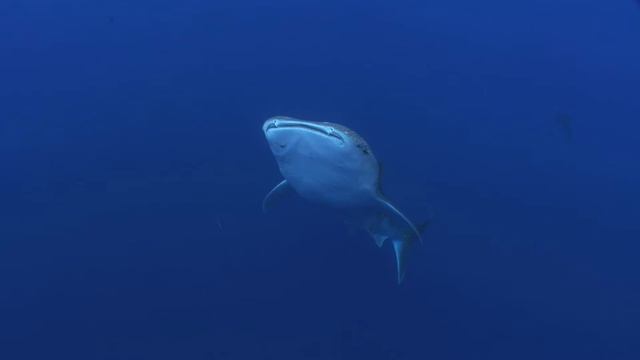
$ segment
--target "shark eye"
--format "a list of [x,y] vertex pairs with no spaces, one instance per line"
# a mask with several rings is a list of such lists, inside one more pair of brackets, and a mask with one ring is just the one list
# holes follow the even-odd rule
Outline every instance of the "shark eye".
[[343,138],[339,132],[338,133],[334,127],[327,127],[326,130],[327,135],[335,138],[339,140],[341,145],[343,145],[345,140]]
[[276,120],[274,120],[270,122],[269,123],[266,127],[265,131],[267,131],[271,129],[277,128],[278,126],[278,121]]

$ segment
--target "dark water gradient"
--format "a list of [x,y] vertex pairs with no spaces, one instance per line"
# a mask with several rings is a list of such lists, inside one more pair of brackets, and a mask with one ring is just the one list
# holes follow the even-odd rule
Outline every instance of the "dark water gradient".
[[[639,206],[640,14],[633,1],[575,0],[506,1],[289,1],[137,1],[5,0],[0,5],[0,359],[568,359],[636,359],[640,357]],[[434,216],[423,246],[414,254],[404,286],[397,287],[391,248],[377,249],[364,233],[352,233],[331,213],[296,200],[264,216],[260,208],[262,197],[280,178],[260,130],[263,120],[277,114],[342,123],[363,134],[385,166],[384,191],[417,222]]]

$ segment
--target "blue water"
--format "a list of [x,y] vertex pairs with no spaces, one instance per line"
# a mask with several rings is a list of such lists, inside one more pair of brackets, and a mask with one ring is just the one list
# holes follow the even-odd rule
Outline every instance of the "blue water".
[[[0,12],[0,359],[216,359],[314,359],[640,359],[640,190],[640,40],[640,8],[634,0],[343,1],[220,1],[186,0],[138,1],[2,0]],[[263,121],[274,114],[345,124],[365,137],[384,167],[382,185],[387,196],[415,222],[430,221],[422,244],[412,255],[404,284],[397,286],[392,248],[378,249],[366,233],[352,231],[329,210],[295,199],[267,214],[261,213],[262,198],[281,177],[261,131]]]

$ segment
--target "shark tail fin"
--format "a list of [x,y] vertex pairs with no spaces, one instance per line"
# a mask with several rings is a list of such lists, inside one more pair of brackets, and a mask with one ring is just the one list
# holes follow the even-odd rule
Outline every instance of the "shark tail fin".
[[402,229],[407,229],[407,231],[403,232],[407,238],[416,239],[422,242],[421,234],[412,222],[393,205],[388,201],[381,197],[379,200],[379,204],[383,213],[395,227]]
[[382,247],[386,240],[390,240],[394,250],[396,263],[397,279],[399,284],[402,283],[405,276],[410,249],[415,241],[415,236],[411,231],[393,224],[387,216],[377,216],[372,220],[367,223],[366,229],[373,239],[378,247]]
[[391,240],[395,254],[397,275],[398,283],[402,283],[405,276],[407,265],[407,260],[414,244],[417,240],[421,242],[421,233],[426,226],[420,226],[420,229],[416,228],[401,212],[387,201],[381,198],[380,205],[376,210],[376,214],[365,222],[365,228],[373,238],[377,246],[381,247],[386,240]]
[[401,239],[393,239],[392,243],[394,250],[396,259],[397,277],[398,284],[402,283],[404,279],[406,271],[407,258],[409,253],[410,248],[412,245],[412,243]]

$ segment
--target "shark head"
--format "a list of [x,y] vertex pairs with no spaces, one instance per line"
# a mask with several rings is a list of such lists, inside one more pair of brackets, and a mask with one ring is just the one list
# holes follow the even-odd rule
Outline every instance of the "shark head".
[[316,122],[278,116],[268,119],[263,126],[263,131],[282,174],[294,189],[304,197],[335,205],[350,204],[359,198],[370,197],[370,192],[376,192],[379,172],[378,164],[366,142],[353,131],[341,125],[324,122]]
[[270,118],[263,124],[263,130],[266,138],[275,156],[286,156],[293,151],[300,150],[299,146],[306,147],[313,147],[317,150],[322,149],[322,151],[332,156],[343,154],[361,153],[363,157],[370,155],[369,147],[364,140],[355,133],[341,125],[325,122],[317,122],[301,120],[283,116]]

